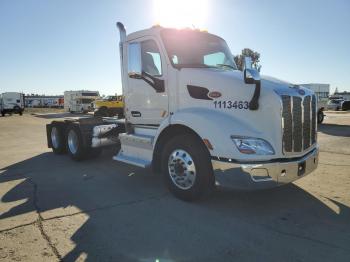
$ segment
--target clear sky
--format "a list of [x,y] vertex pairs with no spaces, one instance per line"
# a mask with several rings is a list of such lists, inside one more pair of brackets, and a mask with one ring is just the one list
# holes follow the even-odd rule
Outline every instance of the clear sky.
[[339,91],[350,91],[350,0],[344,0],[215,0],[129,0],[125,1],[111,0],[0,0],[0,92],[9,91],[22,91],[26,93],[53,94],[61,94],[66,90],[76,90],[80,89],[97,90],[106,95],[121,93],[121,86],[118,47],[119,35],[115,25],[115,21],[123,21],[128,32],[147,28],[157,23],[173,26],[194,25],[225,38],[233,54],[238,54],[243,48],[248,47],[261,53],[262,74],[269,75],[296,83],[330,83],[332,92],[337,86]]

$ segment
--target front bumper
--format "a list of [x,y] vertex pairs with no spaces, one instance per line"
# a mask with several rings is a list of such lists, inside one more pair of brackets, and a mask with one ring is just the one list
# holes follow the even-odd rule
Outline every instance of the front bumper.
[[245,164],[241,163],[234,163],[227,160],[223,161],[219,159],[212,160],[212,164],[216,181],[221,186],[245,190],[266,189],[290,183],[309,174],[317,168],[319,149],[317,147],[303,157],[283,160],[260,163]]

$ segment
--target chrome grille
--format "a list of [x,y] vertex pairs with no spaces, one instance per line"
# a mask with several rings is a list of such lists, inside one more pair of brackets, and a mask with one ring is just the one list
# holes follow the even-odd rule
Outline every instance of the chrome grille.
[[311,142],[313,145],[316,141],[316,98],[314,94],[312,97],[311,107],[312,109],[312,120],[314,121],[311,121]]
[[283,147],[283,152],[286,153],[301,152],[306,150],[316,142],[316,100],[315,96],[305,96],[304,98],[297,96],[281,95],[282,103],[282,115],[283,133],[282,137]]
[[312,117],[310,113],[311,110],[310,105],[311,104],[310,100],[311,100],[310,96],[308,96],[304,98],[303,106],[304,110],[304,115],[303,136],[303,149],[305,150],[310,147],[311,143],[310,138],[311,140],[311,135],[310,131],[311,125],[311,119]]

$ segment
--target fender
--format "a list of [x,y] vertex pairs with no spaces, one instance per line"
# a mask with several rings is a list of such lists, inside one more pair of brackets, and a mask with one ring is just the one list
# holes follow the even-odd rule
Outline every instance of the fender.
[[238,159],[249,160],[255,156],[243,155],[238,151],[230,137],[231,135],[240,134],[253,137],[262,137],[263,134],[253,124],[234,117],[233,116],[220,111],[216,111],[205,108],[187,108],[176,112],[163,121],[158,130],[154,140],[154,146],[156,143],[158,138],[165,128],[166,128],[170,125],[176,125],[176,124],[185,126],[197,133],[202,139],[208,139],[213,146],[213,150],[210,150],[211,156],[215,156]]

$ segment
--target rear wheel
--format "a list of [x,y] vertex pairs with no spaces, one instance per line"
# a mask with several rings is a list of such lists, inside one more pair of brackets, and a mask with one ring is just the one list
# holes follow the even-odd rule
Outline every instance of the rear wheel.
[[83,144],[83,141],[81,133],[79,127],[74,125],[70,125],[72,126],[69,126],[66,133],[67,137],[66,142],[67,140],[67,150],[71,158],[78,161],[83,159],[86,158],[86,150]]
[[61,154],[65,153],[66,149],[66,147],[64,137],[64,132],[61,127],[55,125],[51,127],[50,136],[52,149],[55,154]]
[[173,138],[165,145],[162,156],[162,171],[165,182],[171,192],[177,197],[186,201],[191,201],[200,198],[204,192],[208,190],[213,180],[213,173],[209,154],[206,148],[200,140],[193,135],[186,134],[184,135],[180,135]]
[[66,134],[66,144],[67,150],[70,156],[73,160],[80,161],[89,158],[94,158],[100,155],[100,154],[102,150],[101,148],[92,148],[83,144],[83,138],[79,127],[75,125],[72,125],[68,127]]

